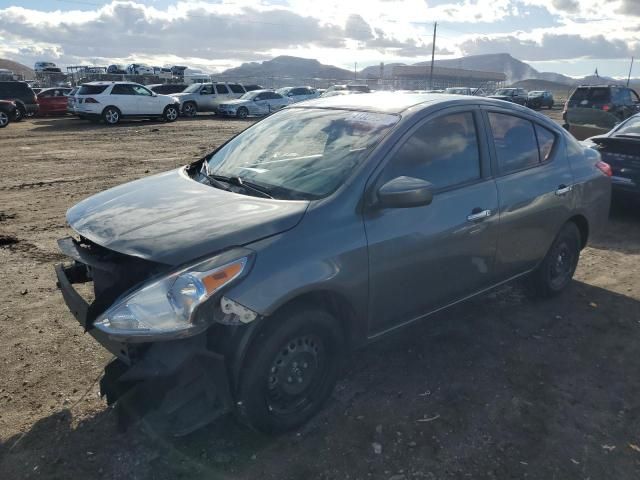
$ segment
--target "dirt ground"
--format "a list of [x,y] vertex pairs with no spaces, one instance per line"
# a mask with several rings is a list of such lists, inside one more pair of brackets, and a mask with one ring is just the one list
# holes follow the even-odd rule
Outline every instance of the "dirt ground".
[[566,293],[550,301],[533,301],[515,284],[457,307],[356,353],[327,408],[303,429],[274,439],[255,434],[226,418],[185,438],[163,438],[141,427],[118,434],[114,414],[99,396],[97,381],[110,357],[74,320],[56,289],[53,264],[61,260],[54,241],[70,233],[65,224],[65,211],[82,198],[120,183],[191,162],[251,122],[201,117],[174,123],[130,122],[112,129],[70,118],[34,119],[0,130],[0,323],[0,479],[48,478],[53,479],[430,479],[640,479],[640,215],[638,208],[615,208],[608,229],[584,250],[575,280]]

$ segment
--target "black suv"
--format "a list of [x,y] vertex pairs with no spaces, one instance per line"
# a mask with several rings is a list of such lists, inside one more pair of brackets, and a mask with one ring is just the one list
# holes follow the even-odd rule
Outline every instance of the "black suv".
[[14,81],[0,81],[0,100],[8,100],[12,101],[16,104],[17,110],[15,120],[18,121],[22,120],[27,114],[35,114],[38,110],[38,104],[36,95],[26,82]]
[[507,101],[521,105],[526,106],[528,101],[528,92],[521,88],[502,88],[497,90],[494,94],[489,96],[491,98]]
[[616,85],[598,85],[596,86],[580,86],[576,88],[567,101],[563,114],[566,128],[577,138],[582,140],[595,135],[603,134],[609,131],[617,124],[640,111],[640,98],[634,90],[624,86]]

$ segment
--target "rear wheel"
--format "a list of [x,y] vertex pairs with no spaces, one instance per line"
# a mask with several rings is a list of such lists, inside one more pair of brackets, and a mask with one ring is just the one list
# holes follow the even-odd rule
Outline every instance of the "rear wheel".
[[544,259],[537,269],[534,273],[532,278],[535,291],[539,296],[548,297],[558,294],[568,286],[571,281],[577,267],[581,248],[581,235],[579,230],[575,223],[569,222],[563,226]]
[[237,413],[241,421],[258,430],[267,433],[279,433],[299,427],[319,411],[333,390],[338,376],[344,346],[341,332],[338,323],[329,313],[313,308],[296,308],[280,315],[269,323],[253,342],[242,369],[243,374],[238,385],[238,406]]
[[163,116],[164,120],[168,122],[172,122],[176,120],[178,118],[179,114],[178,108],[174,105],[169,105],[164,109]]
[[105,109],[102,114],[102,118],[107,125],[115,125],[119,123],[121,118],[121,113],[118,108],[110,106]]
[[196,115],[197,111],[197,107],[195,103],[193,102],[188,102],[183,105],[182,110],[183,115],[187,117],[192,117]]
[[24,108],[20,105],[18,105],[16,109],[14,120],[14,121],[19,122],[23,120],[26,116],[26,112]]
[[247,118],[249,113],[247,108],[245,107],[241,107],[237,110],[236,114],[237,118],[241,118],[242,119]]
[[10,119],[9,114],[3,111],[0,111],[0,128],[4,128],[5,127],[10,123]]

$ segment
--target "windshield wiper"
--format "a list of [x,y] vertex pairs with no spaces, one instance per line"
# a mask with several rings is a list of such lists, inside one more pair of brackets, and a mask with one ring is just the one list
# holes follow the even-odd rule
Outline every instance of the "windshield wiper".
[[274,197],[263,187],[257,185],[251,182],[244,180],[238,176],[228,176],[213,174],[208,174],[207,177],[211,180],[218,182],[223,182],[249,190],[254,192],[265,198],[273,199]]

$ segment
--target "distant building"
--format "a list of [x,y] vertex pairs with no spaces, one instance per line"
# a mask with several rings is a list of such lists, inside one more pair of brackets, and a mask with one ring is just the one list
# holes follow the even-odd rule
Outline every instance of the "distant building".
[[416,90],[429,89],[444,89],[450,87],[481,87],[487,89],[493,89],[501,87],[506,81],[506,77],[505,73],[469,70],[454,68],[449,68],[434,66],[433,71],[433,78],[432,85],[429,84],[430,74],[430,64],[424,65],[410,65],[392,66],[391,82],[394,89]]

